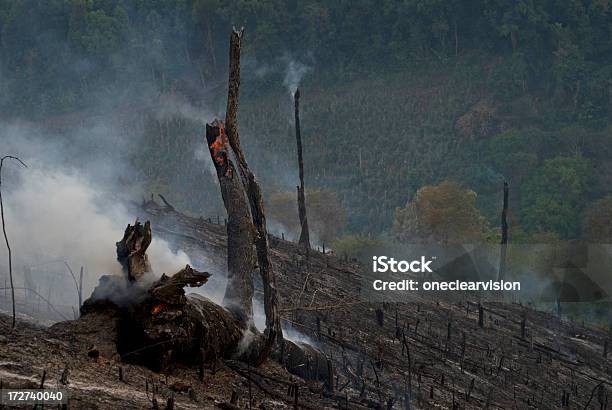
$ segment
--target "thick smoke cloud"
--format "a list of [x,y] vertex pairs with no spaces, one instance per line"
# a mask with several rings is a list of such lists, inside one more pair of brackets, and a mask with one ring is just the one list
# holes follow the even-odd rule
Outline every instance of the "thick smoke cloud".
[[[134,221],[123,205],[100,197],[92,183],[80,176],[75,172],[67,173],[57,170],[45,171],[33,167],[23,171],[19,185],[6,196],[6,209],[7,227],[10,236],[18,279],[23,269],[21,267],[37,266],[32,277],[46,282],[49,278],[44,277],[48,262],[65,261],[75,269],[82,265],[88,269],[84,288],[87,296],[97,282],[97,278],[104,274],[121,274],[121,268],[116,259],[114,243],[121,238],[126,224]],[[167,243],[155,237],[148,252],[155,274],[174,273],[190,261],[185,253],[171,251]]]
[[[130,177],[138,174],[129,166],[127,155],[138,141],[133,138],[126,138],[123,131],[104,121],[73,129],[61,135],[44,128],[30,124],[3,124],[0,139],[4,154],[18,155],[29,167],[21,168],[10,162],[5,162],[2,184],[8,235],[12,246],[14,273],[16,286],[37,287],[38,291],[50,296],[57,305],[74,305],[76,294],[64,261],[77,273],[80,266],[85,267],[84,298],[89,295],[102,274],[121,274],[121,268],[116,260],[115,242],[121,239],[126,225],[135,221],[124,205],[131,198],[139,198],[140,188],[130,182]],[[190,262],[189,257],[181,251],[173,252],[165,241],[155,237],[148,252],[155,274],[174,273]],[[0,277],[6,277],[9,271],[5,262],[0,267]],[[7,261],[6,248],[0,247],[0,260]],[[28,279],[23,275],[26,270],[30,271]]]

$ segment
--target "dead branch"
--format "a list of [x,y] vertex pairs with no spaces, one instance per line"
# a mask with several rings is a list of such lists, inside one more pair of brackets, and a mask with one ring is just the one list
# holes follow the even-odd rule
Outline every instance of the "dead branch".
[[80,286],[79,287],[79,282],[82,284],[83,268],[81,267],[80,275],[80,279],[78,283],[75,275],[67,261],[64,261],[64,264],[68,270],[74,282],[79,302],[79,308],[81,307],[82,303],[82,290]]
[[587,402],[584,407],[585,410],[588,408],[592,400],[596,390],[605,382],[603,381],[601,381],[592,389],[591,394],[588,401]]
[[168,210],[175,210],[175,209],[166,199],[162,194],[158,193],[159,198],[160,198]]
[[5,159],[11,159],[16,161],[26,168],[28,167],[22,160],[14,156],[6,155],[0,159],[0,217],[1,215],[3,233],[8,253],[8,258],[9,274],[11,291],[12,305],[12,328],[15,328],[16,323],[15,302],[14,285],[12,271],[12,254],[10,245],[6,230],[3,202],[1,186],[2,186],[2,182],[1,177],[3,164]]
[[295,307],[297,308],[304,292],[307,286],[308,281],[310,276],[310,272],[308,272],[303,285],[300,293],[296,301]]

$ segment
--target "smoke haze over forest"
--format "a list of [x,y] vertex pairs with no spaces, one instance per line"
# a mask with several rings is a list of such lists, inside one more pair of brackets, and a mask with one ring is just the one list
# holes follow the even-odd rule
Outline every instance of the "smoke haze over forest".
[[[0,2],[0,141],[3,153],[17,155],[30,166],[24,170],[8,162],[2,180],[7,193],[7,216],[18,259],[39,251],[22,243],[50,243],[47,252],[79,264],[80,245],[104,250],[112,262],[113,244],[130,217],[124,205],[161,192],[178,209],[207,218],[223,217],[224,211],[203,135],[204,123],[224,114],[228,26],[246,27],[240,126],[246,152],[267,196],[270,228],[276,234],[294,235],[298,210],[290,199],[298,183],[291,94],[300,83],[307,188],[317,243],[350,251],[376,238],[409,240],[436,239],[435,224],[415,227],[409,211],[426,203],[428,189],[440,189],[444,180],[456,181],[465,191],[454,191],[458,199],[473,195],[473,207],[465,210],[473,237],[452,240],[498,241],[502,180],[510,182],[511,237],[514,242],[546,242],[573,239],[612,242],[612,232],[600,229],[612,218],[610,143],[610,101],[612,90],[612,13],[607,2],[559,1],[528,3],[476,1],[329,4],[318,1],[276,2],[154,1],[149,2],[58,0],[45,2],[4,0]],[[33,217],[44,213],[50,221],[62,225],[69,242],[45,236],[42,222]],[[113,270],[103,262],[91,260],[90,269]],[[171,260],[178,267],[185,263],[185,255],[175,254]]]

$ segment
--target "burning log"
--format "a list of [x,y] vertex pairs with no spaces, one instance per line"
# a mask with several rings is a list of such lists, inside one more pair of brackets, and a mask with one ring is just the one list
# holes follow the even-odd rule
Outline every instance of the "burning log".
[[150,265],[147,258],[146,251],[152,240],[151,226],[149,221],[145,222],[144,227],[137,219],[133,226],[128,224],[121,241],[116,243],[117,251],[117,258],[127,275],[129,280],[133,282],[140,279],[145,273],[151,271]]
[[[243,336],[244,327],[229,311],[207,299],[196,295],[185,295],[184,286],[197,287],[205,284],[210,275],[205,272],[199,272],[188,266],[171,277],[164,275],[147,290],[137,282],[120,283],[126,279],[115,276],[103,277],[91,297],[83,305],[81,318],[77,321],[63,322],[53,327],[54,332],[82,334],[96,341],[105,357],[114,357],[118,355],[125,361],[141,364],[156,370],[164,369],[178,362],[193,365],[195,357],[210,361],[232,356],[237,350],[238,343]],[[128,290],[122,295],[116,293],[127,286]]]
[[299,104],[300,92],[297,88],[294,97],[295,119],[296,136],[298,159],[298,163],[300,184],[297,188],[298,209],[301,231],[298,244],[307,250],[310,249],[309,231],[306,210],[304,185],[304,171],[303,162],[302,145],[300,125],[299,108]]
[[171,277],[164,275],[149,288],[141,302],[130,308],[130,314],[124,317],[119,352],[131,361],[139,362],[156,369],[163,369],[177,362],[193,364],[193,358],[205,358],[211,361],[223,357],[229,357],[234,353],[243,334],[243,326],[226,310],[207,299],[195,295],[185,296],[184,286],[197,287],[205,284],[210,275],[205,272],[199,272],[187,266]]

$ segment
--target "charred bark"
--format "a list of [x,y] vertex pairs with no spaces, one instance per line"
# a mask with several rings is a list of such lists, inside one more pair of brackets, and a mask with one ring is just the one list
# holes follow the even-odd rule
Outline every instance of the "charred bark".
[[301,133],[299,111],[299,104],[300,92],[298,88],[294,95],[295,121],[296,137],[300,186],[297,187],[298,211],[301,229],[299,240],[299,245],[307,249],[310,249],[309,231],[306,211],[304,174],[303,159]]
[[253,279],[252,275],[255,265],[255,257],[253,249],[254,236],[253,227],[241,180],[230,158],[228,141],[224,125],[221,121],[217,121],[206,125],[206,138],[219,182],[224,205],[228,216],[226,227],[227,231],[228,265],[228,280],[224,297],[224,303],[238,319],[246,324],[252,317]]
[[264,289],[264,306],[266,317],[265,342],[255,363],[261,364],[268,358],[275,343],[283,341],[278,308],[276,282],[269,256],[268,237],[261,190],[252,172],[249,168],[241,148],[237,125],[237,116],[240,82],[240,57],[243,28],[239,31],[233,29],[230,39],[229,64],[229,78],[228,97],[226,115],[227,137],[237,162],[238,167],[250,206],[251,217],[256,230],[255,241],[259,269]]
[[121,241],[116,243],[117,253],[117,258],[121,265],[129,280],[133,282],[138,280],[147,272],[151,271],[150,265],[147,258],[146,251],[151,242],[152,237],[150,221],[147,221],[143,226],[137,219],[133,226],[128,224]]

